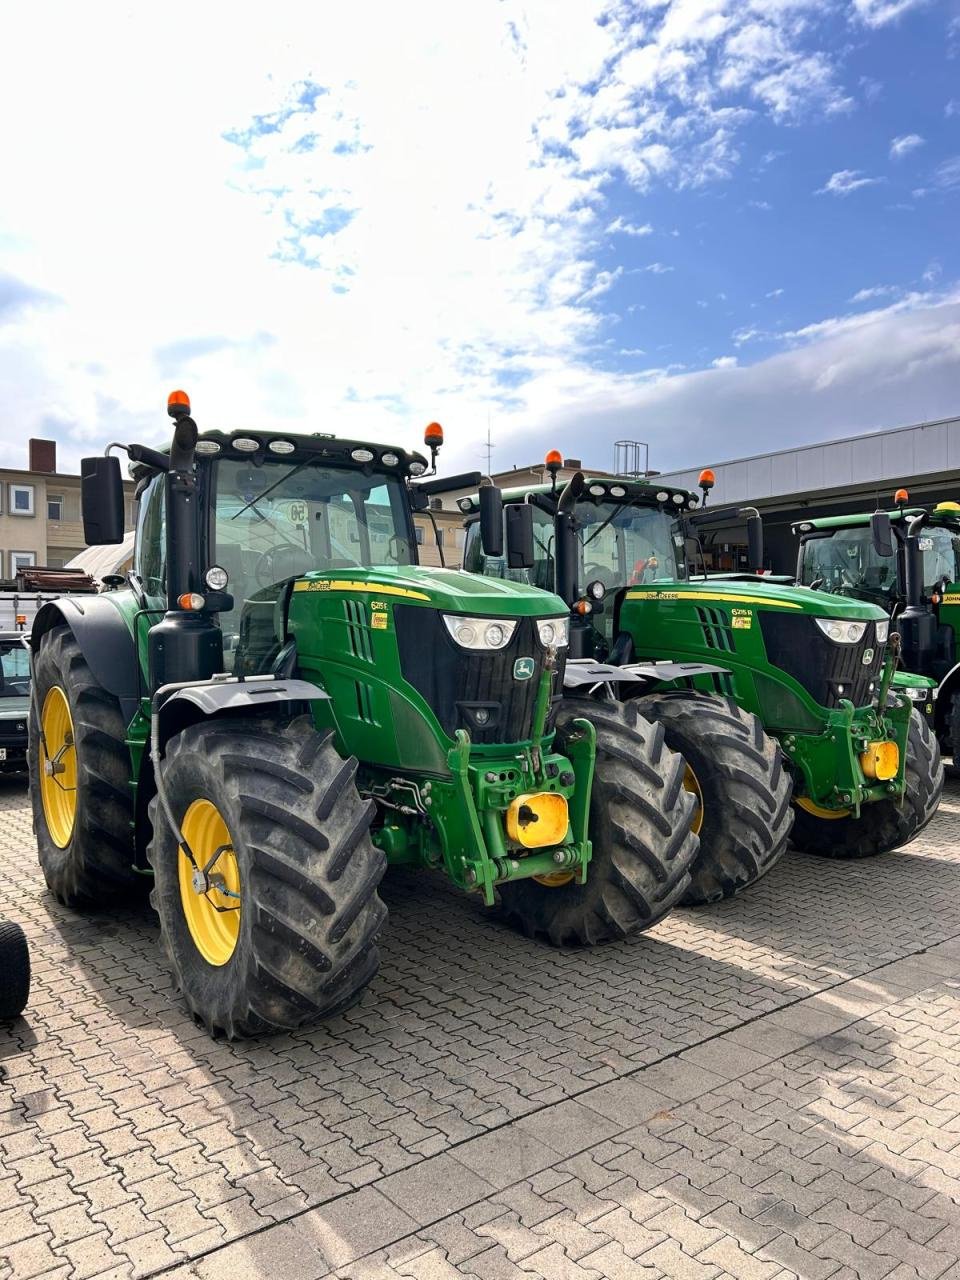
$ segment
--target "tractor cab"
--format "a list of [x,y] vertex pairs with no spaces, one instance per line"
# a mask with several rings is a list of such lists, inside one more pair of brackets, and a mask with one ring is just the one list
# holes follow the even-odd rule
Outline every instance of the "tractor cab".
[[[479,519],[479,497],[463,498],[459,505],[467,518],[464,568],[474,573],[517,578],[547,590],[558,590],[571,605],[571,652],[573,656],[605,658],[614,644],[616,615],[625,592],[633,585],[683,580],[686,576],[686,535],[681,516],[696,505],[696,499],[684,491],[662,489],[641,481],[584,476],[569,509],[566,529],[562,523],[561,494],[548,484],[525,490],[506,490],[502,496],[507,512],[521,503],[529,507],[532,523],[532,554],[529,565],[511,567],[506,558],[485,555]],[[561,587],[560,572],[568,585]]]
[[[960,659],[956,633],[960,615],[960,504],[948,500],[927,508],[907,506],[910,497],[904,488],[894,495],[894,510],[820,518],[794,523],[793,530],[799,537],[797,581],[818,591],[868,601],[881,606],[902,638],[904,669],[936,681],[934,698],[924,698],[937,732],[947,749],[960,748]],[[889,527],[889,538],[877,537],[878,521]]]

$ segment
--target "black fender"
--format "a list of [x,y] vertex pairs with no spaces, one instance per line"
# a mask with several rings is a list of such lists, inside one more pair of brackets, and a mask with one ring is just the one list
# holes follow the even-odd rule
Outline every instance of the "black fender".
[[164,699],[157,713],[159,744],[161,749],[170,738],[192,724],[215,717],[265,711],[275,712],[284,706],[293,712],[314,701],[329,700],[329,695],[312,682],[296,678],[232,677],[176,689]]
[[75,637],[97,683],[118,699],[125,722],[129,724],[139,707],[139,661],[135,643],[124,617],[111,600],[109,593],[73,596],[66,595],[44,604],[35,617],[31,631],[29,644],[32,654],[36,655],[43,633],[65,622]]

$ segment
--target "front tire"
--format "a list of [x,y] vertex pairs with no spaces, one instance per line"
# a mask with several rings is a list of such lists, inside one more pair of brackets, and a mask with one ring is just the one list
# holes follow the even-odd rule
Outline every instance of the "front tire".
[[905,793],[901,804],[894,799],[877,801],[863,805],[859,820],[852,815],[830,819],[818,817],[798,806],[791,840],[800,851],[828,858],[853,859],[875,856],[906,845],[925,828],[937,810],[943,790],[944,770],[937,741],[925,717],[913,709],[908,734],[905,768]]
[[10,921],[0,921],[0,1020],[5,1021],[19,1017],[28,1003],[31,975],[29,951],[25,934],[20,926]]
[[64,624],[43,633],[33,664],[28,752],[34,827],[37,838],[39,859],[48,887],[60,902],[71,907],[99,907],[144,893],[149,879],[134,870],[133,820],[134,816],[129,752],[125,743],[126,728],[118,700],[97,682],[72,631]]
[[198,863],[209,866],[217,886],[198,893],[189,863],[155,797],[149,806],[154,835],[147,851],[156,879],[151,900],[160,918],[162,941],[187,1006],[212,1034],[235,1038],[292,1029],[336,1013],[353,1003],[375,974],[379,963],[378,940],[387,912],[376,890],[386,868],[385,856],[371,843],[369,831],[374,806],[360,797],[355,786],[356,760],[344,760],[334,748],[331,732],[318,733],[307,716],[283,723],[254,718],[213,720],[188,727],[167,744],[162,778],[171,809]]
[[589,836],[594,845],[586,883],[542,884],[531,879],[508,882],[500,887],[501,912],[529,936],[541,936],[554,945],[592,945],[624,937],[651,928],[679,902],[689,886],[689,870],[697,855],[698,839],[690,829],[694,798],[683,789],[684,762],[665,745],[663,728],[642,718],[635,705],[570,698],[563,701],[557,717],[556,749],[562,751],[578,717],[592,722],[597,732],[597,755],[589,818]]
[[700,838],[700,852],[691,870],[691,882],[681,905],[699,905],[727,898],[755,883],[775,865],[785,852],[793,819],[791,804],[792,782],[784,767],[779,745],[764,730],[758,717],[741,709],[732,699],[685,692],[656,694],[639,699],[637,705],[646,718],[663,725],[667,746],[684,756],[688,771],[684,780],[697,801],[693,826]]

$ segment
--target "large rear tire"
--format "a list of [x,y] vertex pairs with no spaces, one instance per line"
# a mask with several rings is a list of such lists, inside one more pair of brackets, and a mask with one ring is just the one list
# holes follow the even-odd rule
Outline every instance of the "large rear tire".
[[936,811],[943,791],[944,769],[937,741],[925,717],[914,709],[911,715],[907,744],[905,771],[906,790],[901,805],[892,799],[876,801],[862,806],[859,820],[852,815],[829,819],[815,816],[798,805],[791,840],[795,847],[803,852],[830,858],[857,859],[881,854],[906,845],[924,829]]
[[554,945],[593,945],[651,928],[679,902],[689,885],[689,870],[697,855],[698,841],[691,828],[694,799],[683,787],[684,762],[665,745],[663,727],[644,720],[635,705],[570,698],[563,701],[557,719],[556,748],[562,752],[577,717],[591,721],[597,732],[597,756],[589,819],[589,835],[594,847],[585,883],[543,884],[531,879],[509,882],[500,887],[501,913],[530,936],[541,936]]
[[777,863],[785,852],[793,819],[791,804],[792,781],[784,768],[779,744],[766,734],[758,717],[741,709],[732,699],[681,691],[641,697],[636,704],[645,718],[663,725],[667,746],[684,756],[687,766],[685,785],[695,796],[693,827],[700,838],[699,854],[691,870],[691,882],[681,905],[697,905],[725,899],[755,883]]
[[125,743],[126,728],[118,700],[97,682],[72,631],[64,624],[43,633],[33,664],[28,752],[34,825],[40,862],[48,887],[63,905],[98,907],[147,892],[148,878],[134,871],[133,800],[129,751]]
[[28,1002],[31,976],[29,951],[25,934],[19,925],[8,921],[0,921],[0,1021],[12,1020],[22,1013]]
[[356,1000],[374,975],[379,963],[378,940],[387,912],[376,890],[386,868],[385,856],[371,843],[369,829],[375,806],[360,797],[355,786],[356,760],[344,760],[334,748],[331,732],[318,733],[305,715],[288,723],[255,718],[208,721],[188,727],[167,744],[162,776],[169,803],[198,863],[208,866],[217,886],[198,893],[191,868],[155,798],[150,803],[153,836],[147,852],[156,878],[151,900],[160,918],[162,940],[187,1006],[212,1034],[236,1038],[295,1028],[343,1010]]

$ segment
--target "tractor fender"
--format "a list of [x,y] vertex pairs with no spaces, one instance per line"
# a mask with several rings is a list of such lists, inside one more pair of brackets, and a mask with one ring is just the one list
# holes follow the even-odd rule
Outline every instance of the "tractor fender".
[[935,718],[936,727],[940,729],[941,725],[949,717],[951,701],[960,689],[960,663],[957,663],[943,678],[938,685],[935,697],[936,701]]
[[177,689],[164,700],[158,711],[159,742],[161,747],[173,736],[191,724],[217,716],[252,712],[259,713],[263,708],[273,713],[285,705],[289,707],[319,700],[328,700],[330,695],[311,682],[296,678],[282,679],[250,677],[245,679],[233,678]]
[[36,655],[43,633],[64,622],[70,628],[97,683],[119,700],[125,722],[129,724],[139,707],[139,666],[135,643],[122,614],[105,593],[76,596],[65,595],[43,605],[34,619],[29,642],[32,654]]

